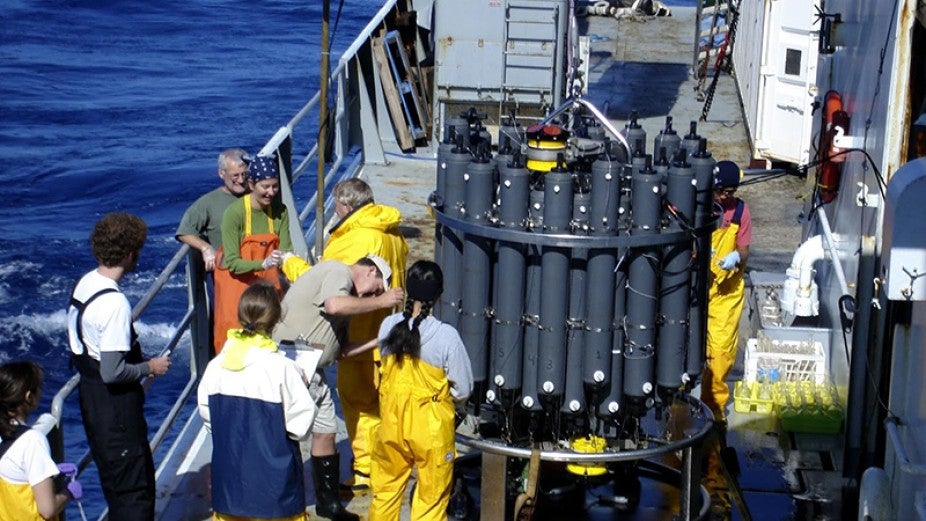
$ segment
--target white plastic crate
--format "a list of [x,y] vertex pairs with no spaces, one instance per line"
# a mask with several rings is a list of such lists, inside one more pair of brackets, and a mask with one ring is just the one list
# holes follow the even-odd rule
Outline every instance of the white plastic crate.
[[748,339],[745,360],[744,380],[748,382],[765,381],[779,381],[788,382],[811,381],[822,385],[826,380],[827,370],[825,352],[822,343],[811,338],[804,340],[786,340],[764,335],[760,330],[758,338]]

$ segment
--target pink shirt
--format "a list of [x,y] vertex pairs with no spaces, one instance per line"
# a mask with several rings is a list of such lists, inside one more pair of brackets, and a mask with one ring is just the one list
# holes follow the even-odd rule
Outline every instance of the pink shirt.
[[[737,248],[744,247],[748,247],[751,243],[752,239],[751,222],[751,215],[748,206],[744,203],[744,207],[740,221],[739,228],[737,232],[736,243]],[[729,226],[733,218],[736,206],[737,198],[728,198],[729,203],[724,205],[723,210],[723,215],[721,228],[725,228]]]

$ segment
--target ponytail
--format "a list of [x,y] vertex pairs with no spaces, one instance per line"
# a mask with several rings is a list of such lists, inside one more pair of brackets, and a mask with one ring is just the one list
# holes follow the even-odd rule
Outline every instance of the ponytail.
[[403,320],[393,326],[384,340],[381,347],[383,355],[397,354],[401,360],[401,355],[407,354],[413,357],[418,358],[420,354],[420,333],[418,329],[420,322],[421,314],[412,321],[412,328],[408,327],[411,319],[414,302],[410,297],[406,301],[403,313]]
[[280,320],[282,313],[282,307],[276,289],[269,283],[259,278],[247,288],[240,298],[238,306],[238,319],[242,327],[242,333],[246,336],[252,336],[259,334],[270,336],[274,327]]
[[[398,355],[401,362],[401,355],[408,355],[415,358],[420,358],[421,340],[419,328],[423,320],[430,316],[433,304],[442,291],[442,273],[438,264],[428,261],[418,261],[412,265],[407,274],[408,293],[403,314],[403,320],[395,324],[381,344],[382,355]],[[415,301],[420,303],[419,314],[412,319]]]

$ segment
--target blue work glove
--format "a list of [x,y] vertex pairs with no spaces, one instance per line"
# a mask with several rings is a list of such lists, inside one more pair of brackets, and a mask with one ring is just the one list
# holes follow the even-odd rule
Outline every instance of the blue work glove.
[[730,253],[720,260],[719,264],[720,268],[726,270],[730,270],[734,269],[741,259],[740,254],[735,250]]
[[73,463],[61,463],[57,465],[59,472],[65,476],[67,480],[66,488],[73,499],[78,500],[82,499],[82,487],[76,478],[78,471],[78,467]]

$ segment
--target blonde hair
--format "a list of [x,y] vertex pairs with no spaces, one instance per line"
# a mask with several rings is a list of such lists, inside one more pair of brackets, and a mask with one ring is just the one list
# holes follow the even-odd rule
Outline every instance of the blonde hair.
[[334,199],[338,202],[356,209],[369,203],[374,203],[374,198],[372,188],[363,180],[356,178],[349,178],[336,184],[332,192]]

